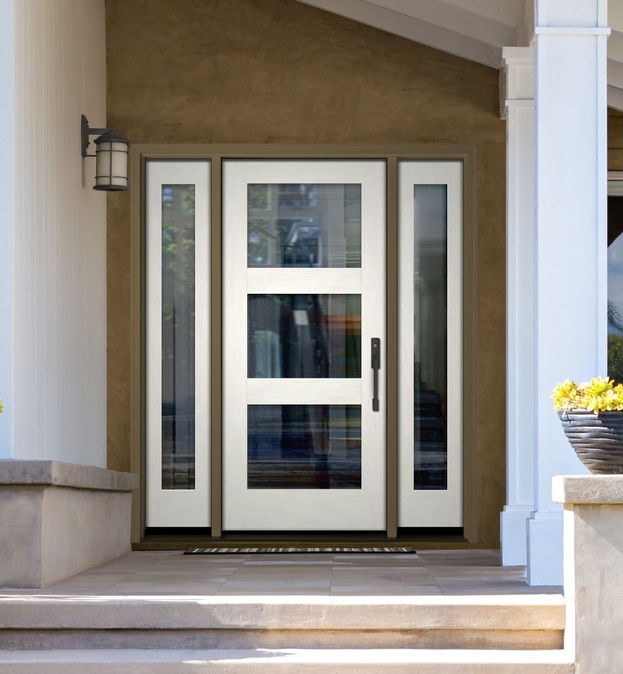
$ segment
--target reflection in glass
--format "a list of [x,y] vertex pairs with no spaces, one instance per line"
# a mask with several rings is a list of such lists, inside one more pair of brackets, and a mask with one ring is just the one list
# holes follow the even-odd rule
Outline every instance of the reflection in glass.
[[162,190],[162,489],[194,489],[195,485],[195,254],[195,185],[163,185]]
[[[608,196],[608,376],[619,383],[623,383],[623,196],[613,196]],[[619,186],[623,189],[623,183]]]
[[361,184],[249,184],[248,189],[248,267],[325,267],[344,268],[361,266]]
[[278,295],[248,295],[248,377],[253,378],[359,378],[361,374],[361,296],[353,294],[300,294]]
[[415,207],[414,322],[414,490],[447,490],[447,443],[446,436],[447,398],[447,191],[446,185],[418,185],[414,187]]
[[361,405],[248,405],[248,489],[361,489]]

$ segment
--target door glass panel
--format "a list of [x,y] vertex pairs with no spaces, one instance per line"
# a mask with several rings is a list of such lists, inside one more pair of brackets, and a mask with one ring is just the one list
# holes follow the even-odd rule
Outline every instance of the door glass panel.
[[195,185],[162,185],[162,489],[195,489]]
[[446,426],[447,410],[447,185],[415,185],[414,190],[415,240],[414,253],[414,490],[447,490],[447,439]]
[[355,294],[258,294],[248,296],[248,377],[253,378],[359,378],[361,374],[361,295]]
[[361,184],[299,184],[249,184],[247,192],[248,218],[248,267],[311,267],[338,268],[361,267]]
[[361,489],[361,405],[248,405],[248,420],[247,485],[249,489]]

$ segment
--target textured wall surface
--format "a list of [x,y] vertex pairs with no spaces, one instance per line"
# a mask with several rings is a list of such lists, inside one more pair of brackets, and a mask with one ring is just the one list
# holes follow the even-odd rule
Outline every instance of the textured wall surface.
[[[478,146],[478,160],[478,378],[471,384],[478,401],[477,435],[479,547],[499,546],[499,515],[505,498],[505,125],[499,118],[497,71],[289,0],[107,0],[108,124],[137,143],[251,143],[452,143]],[[108,403],[109,409],[108,468],[119,470],[129,469],[129,274],[129,194],[109,195],[108,264]]]
[[623,113],[609,108],[608,115],[608,144],[609,148],[608,157],[608,169],[614,171],[623,171]]
[[[91,190],[94,180],[94,160],[83,161],[80,151],[80,116],[83,112],[96,127],[104,124],[106,109],[104,0],[22,0],[14,3],[14,124],[13,341],[13,389],[7,404],[11,406],[13,425],[12,456],[19,459],[51,459],[106,467],[106,195]],[[10,94],[0,105],[11,105]]]

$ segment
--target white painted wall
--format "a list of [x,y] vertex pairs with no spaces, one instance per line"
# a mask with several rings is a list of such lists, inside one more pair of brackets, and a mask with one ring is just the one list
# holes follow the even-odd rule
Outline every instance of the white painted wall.
[[85,113],[94,127],[105,126],[106,65],[104,0],[13,0],[15,153],[14,157],[13,354],[13,388],[9,397],[13,420],[12,457],[18,459],[52,459],[106,467],[106,195],[92,190],[94,180],[94,159],[83,161],[80,152],[80,114]]
[[[4,401],[5,412],[0,415],[0,459],[11,457],[12,437],[12,338],[11,321],[13,302],[13,172],[13,128],[14,122],[13,105],[0,103],[0,396]],[[13,13],[13,0],[0,0],[0,84],[1,100],[10,102],[13,95],[13,44],[12,35]]]

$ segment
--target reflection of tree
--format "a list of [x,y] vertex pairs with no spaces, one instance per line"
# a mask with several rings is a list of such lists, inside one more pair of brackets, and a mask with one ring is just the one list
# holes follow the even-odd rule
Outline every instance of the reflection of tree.
[[619,383],[623,382],[623,334],[623,325],[619,310],[613,302],[608,302],[607,307],[608,329],[609,333],[608,338],[608,376],[612,379]]
[[623,335],[618,335],[610,334],[608,337],[608,373],[609,377],[619,383],[623,383]]
[[266,219],[253,218],[248,220],[248,258],[250,266],[267,264],[270,258],[270,239],[276,238],[269,232],[270,222]]
[[608,325],[609,331],[623,332],[623,326],[622,321],[619,310],[613,302],[608,302],[607,307],[607,313]]
[[269,186],[266,184],[248,184],[248,209],[256,209],[265,210],[269,208]]
[[[163,320],[172,322],[175,309],[176,300],[194,298],[195,274],[195,185],[177,185],[163,188],[171,191],[167,198],[163,196],[162,229],[162,246],[163,294],[162,300]],[[192,314],[194,319],[194,300]]]

